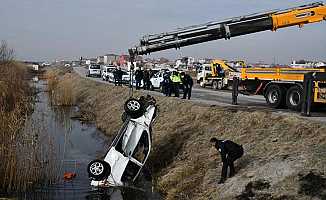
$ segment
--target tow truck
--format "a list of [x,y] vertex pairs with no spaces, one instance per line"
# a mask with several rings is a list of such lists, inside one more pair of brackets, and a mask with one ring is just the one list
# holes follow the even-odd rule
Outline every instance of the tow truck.
[[[326,19],[326,7],[321,1],[292,8],[275,10],[236,17],[221,21],[215,21],[183,28],[173,31],[156,34],[145,35],[140,39],[140,43],[134,47],[129,49],[131,59],[138,55],[144,55],[160,51],[174,48],[179,49],[183,47],[202,43],[215,40],[224,39],[228,40],[235,37],[265,31],[275,31],[279,29],[294,26],[302,27],[306,24],[321,22]],[[260,94],[264,95],[267,102],[271,107],[277,108],[287,105],[290,109],[297,110],[301,109],[303,99],[308,99],[312,96],[312,102],[326,104],[326,73],[324,68],[314,69],[295,69],[278,67],[276,68],[243,68],[238,72],[231,71],[233,77],[238,78],[242,87],[249,94]],[[312,91],[308,92],[304,89],[305,75],[309,74]],[[216,87],[220,87],[217,83]]]
[[[232,85],[232,81],[234,76],[236,76],[240,69],[246,67],[246,65],[244,61],[227,61],[218,59],[214,59],[210,64],[205,64],[201,67],[197,73],[197,83],[199,83],[201,87],[211,86],[215,90],[219,90],[227,88]],[[237,67],[235,66],[241,66],[239,67],[235,68]]]

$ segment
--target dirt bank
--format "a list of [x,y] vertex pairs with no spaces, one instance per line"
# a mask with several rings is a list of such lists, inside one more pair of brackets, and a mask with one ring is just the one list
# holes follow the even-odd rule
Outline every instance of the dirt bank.
[[[325,179],[326,167],[326,124],[305,120],[292,116],[282,116],[269,112],[243,109],[204,106],[173,98],[156,97],[160,110],[159,117],[154,127],[153,150],[149,164],[155,175],[156,188],[169,199],[309,199],[313,197],[326,199],[326,184],[322,183]],[[83,117],[95,121],[98,127],[109,135],[115,134],[121,125],[121,116],[124,101],[128,98],[128,89],[94,82],[80,77],[74,73],[68,73],[63,77],[64,81],[59,83],[59,87],[63,87],[68,84],[72,86],[72,95],[75,102],[81,107]],[[209,139],[213,136],[224,139],[230,139],[244,145],[245,155],[236,163],[237,173],[235,177],[228,179],[224,185],[218,185],[217,182],[220,176],[220,159],[215,149],[209,147]],[[319,187],[314,187],[318,183]]]

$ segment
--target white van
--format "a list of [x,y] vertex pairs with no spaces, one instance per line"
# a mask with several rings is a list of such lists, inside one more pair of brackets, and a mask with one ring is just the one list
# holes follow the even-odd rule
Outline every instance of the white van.
[[98,64],[90,64],[88,67],[88,74],[85,76],[92,77],[101,77],[101,66]]
[[114,70],[117,68],[113,65],[108,65],[110,66],[104,66],[102,70],[102,78],[103,80],[113,82],[114,80]]

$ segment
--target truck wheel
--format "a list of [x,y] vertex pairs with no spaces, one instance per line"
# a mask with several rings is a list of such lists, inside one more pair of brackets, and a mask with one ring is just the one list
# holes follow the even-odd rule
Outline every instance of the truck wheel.
[[222,80],[216,80],[218,81],[213,81],[213,89],[216,90],[222,90],[223,88]]
[[299,111],[301,108],[303,100],[303,91],[301,87],[297,85],[290,87],[287,92],[286,97],[286,104],[288,108],[292,110]]
[[94,179],[95,181],[99,181],[104,179],[111,173],[111,169],[110,165],[106,162],[102,160],[92,160],[88,165],[87,170],[90,178]]
[[141,101],[138,100],[133,98],[129,98],[125,103],[124,107],[126,114],[132,118],[138,118],[143,115],[144,106]]
[[200,84],[201,87],[205,88],[205,84],[203,80],[201,80],[199,84]]
[[268,105],[273,108],[279,108],[283,106],[284,104],[284,96],[285,91],[283,87],[273,84],[275,85],[270,85],[267,89],[265,93],[265,98]]

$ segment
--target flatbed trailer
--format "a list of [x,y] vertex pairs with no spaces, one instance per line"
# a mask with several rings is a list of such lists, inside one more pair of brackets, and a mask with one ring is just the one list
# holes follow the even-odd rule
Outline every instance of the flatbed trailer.
[[[286,107],[293,110],[301,110],[302,105],[304,97],[304,78],[305,74],[310,73],[326,73],[326,66],[323,68],[294,68],[284,67],[262,68],[242,68],[238,76],[240,81],[239,85],[249,94],[259,94],[264,95],[266,101],[270,106],[275,108]],[[320,81],[315,81],[313,84],[313,102],[326,104],[326,82]]]
[[[234,37],[265,31],[275,31],[279,29],[294,26],[302,27],[306,24],[321,22],[326,19],[326,7],[321,1],[309,4],[286,9],[280,9],[236,17],[221,21],[215,21],[178,29],[173,31],[146,35],[141,38],[139,44],[129,49],[130,57],[132,61],[137,55],[144,55],[164,50],[189,46],[215,40],[224,39],[228,40]],[[317,80],[312,83],[313,90],[314,102],[326,103],[324,92],[326,77],[325,69],[298,69],[282,68],[278,69],[256,68],[243,69],[242,73],[232,72],[227,81],[229,83],[231,77],[239,78],[241,84],[249,91],[253,91],[257,94],[261,93],[265,95],[268,104],[274,107],[280,107],[286,105],[291,109],[295,110],[299,110],[301,106],[302,94],[302,90],[307,88],[303,85],[305,73],[318,73],[318,78],[310,80]],[[303,97],[306,98],[308,94],[304,93]]]

